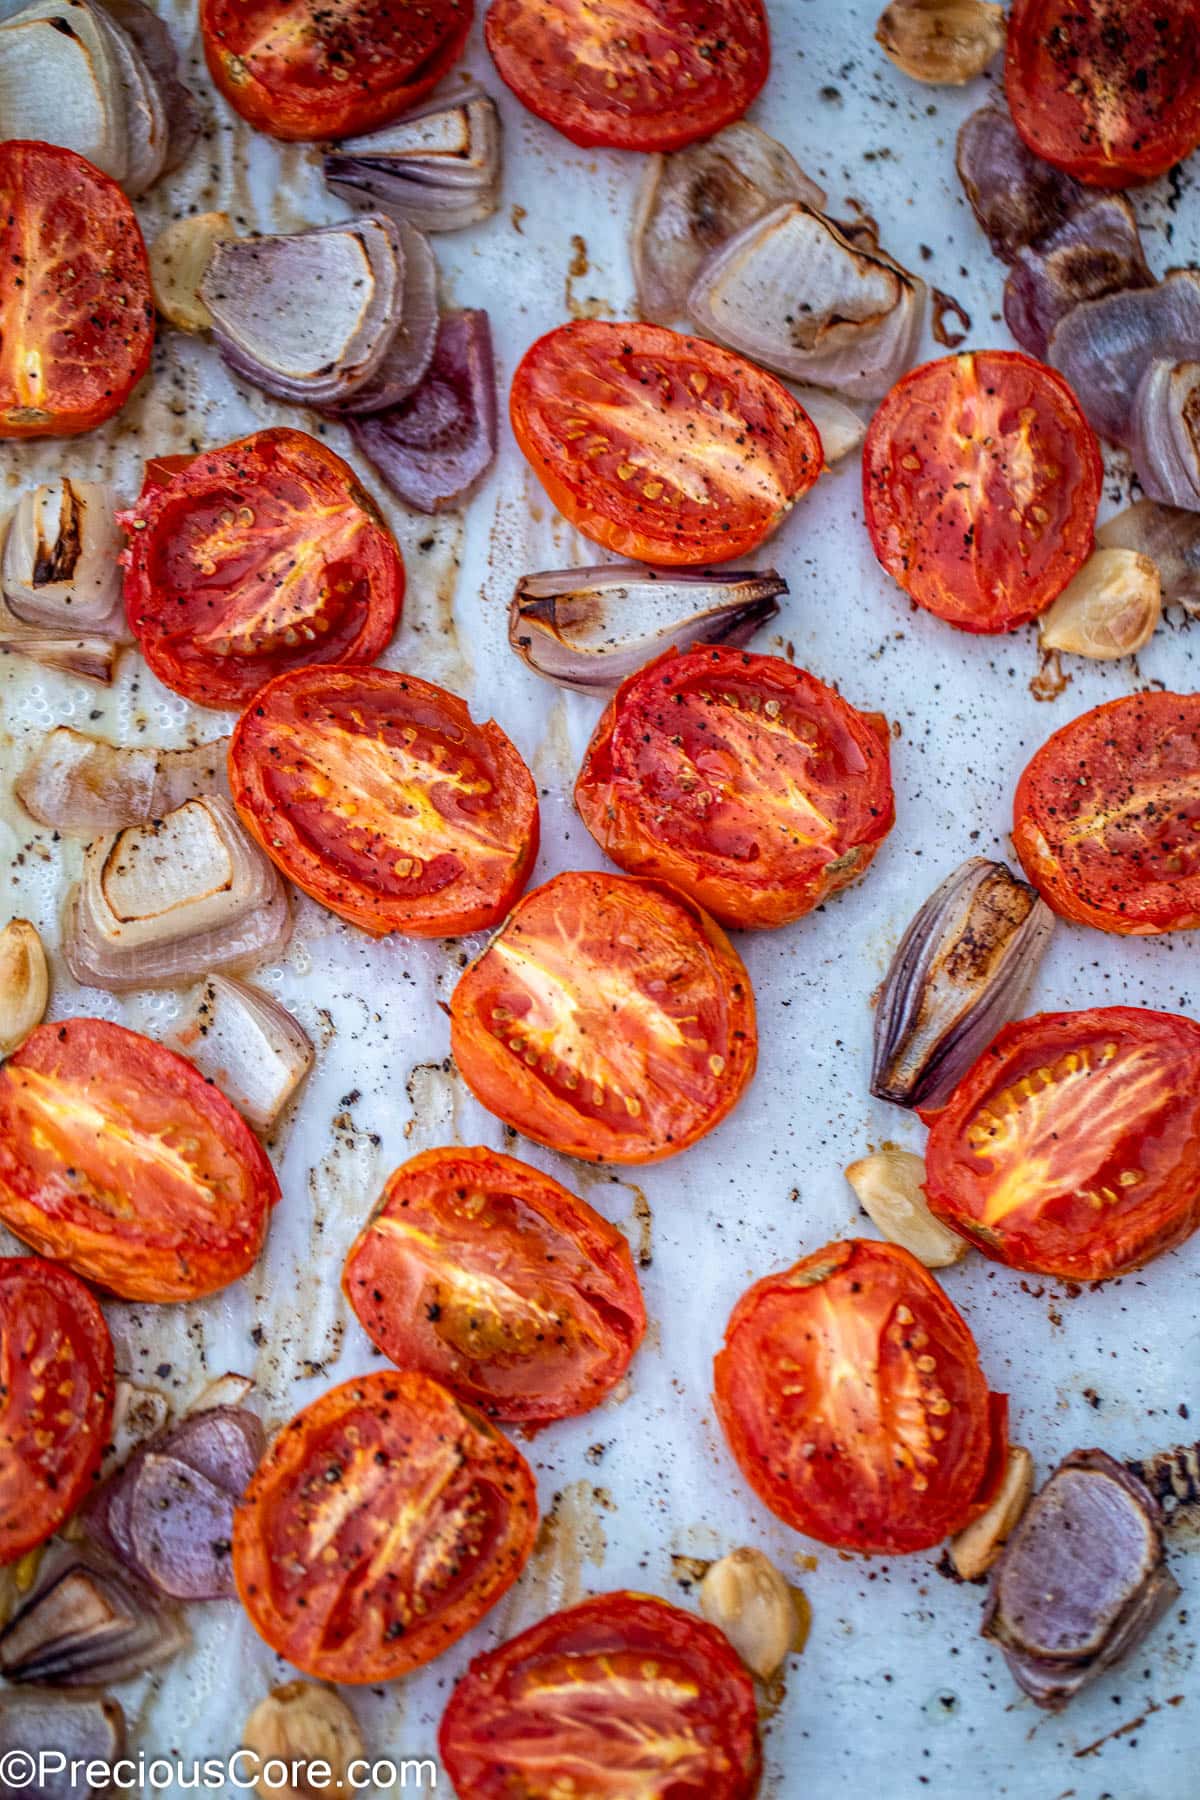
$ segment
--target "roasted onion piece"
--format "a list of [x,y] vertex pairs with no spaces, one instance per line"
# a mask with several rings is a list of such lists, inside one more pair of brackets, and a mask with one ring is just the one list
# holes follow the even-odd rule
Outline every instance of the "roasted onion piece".
[[1054,928],[1054,916],[1032,887],[1017,879],[1004,864],[972,857],[946,878],[919,910],[905,932],[882,987],[876,1009],[871,1093],[909,1108],[939,1106],[1003,1025],[1017,1016]]
[[312,1067],[314,1047],[294,1017],[270,996],[233,978],[214,973],[196,990],[171,1035],[170,1044],[186,1056],[221,1089],[256,1130],[268,1131]]
[[115,29],[89,0],[35,0],[0,23],[0,114],[5,138],[31,139],[59,144],[74,150],[118,182],[125,183],[131,170],[125,87]]
[[774,570],[723,573],[718,576],[673,571],[664,575],[637,565],[611,565],[532,574],[519,580],[510,609],[509,636],[512,646],[534,672],[569,688],[596,693],[611,691],[655,656],[672,647],[684,649],[701,642],[739,647],[779,613],[778,597],[788,592],[788,585]]
[[231,805],[223,798],[208,796],[189,801],[148,826],[134,826],[96,840],[86,850],[80,883],[69,898],[64,948],[69,968],[78,981],[117,992],[144,987],[180,986],[213,969],[240,968],[279,949],[291,933],[287,894],[275,868],[246,833]]
[[1165,1562],[1160,1508],[1146,1487],[1125,1467],[1098,1449],[1073,1452],[1057,1469],[1024,1513],[995,1570],[981,1632],[1000,1644],[1015,1680],[1042,1708],[1058,1711],[1087,1683],[1136,1648],[1180,1592]]
[[670,154],[656,154],[648,157],[635,209],[632,250],[640,316],[667,325],[686,315],[688,296],[703,262],[731,237],[785,200],[799,200],[818,210],[825,206],[825,193],[807,177],[784,146],[747,121],[739,121],[707,139]]
[[[112,1764],[126,1753],[126,1719],[120,1703],[106,1696],[73,1697],[27,1691],[5,1696],[0,1705],[0,1767],[16,1769],[17,1765],[6,1761],[14,1751],[31,1760],[46,1756],[37,1785],[24,1790],[42,1800],[95,1800],[113,1793],[103,1766]],[[9,1798],[21,1791],[7,1781],[0,1789]],[[86,1769],[88,1763],[97,1764],[94,1784]],[[58,1759],[54,1752],[66,1759],[60,1774],[55,1772]]]
[[161,173],[169,173],[181,166],[191,151],[200,133],[202,121],[201,112],[195,97],[179,76],[179,57],[169,30],[163,19],[142,0],[103,0],[103,10],[137,50],[145,67],[159,90],[168,127],[168,140]]
[[868,235],[856,233],[854,242],[840,227],[810,206],[794,201],[779,207],[738,233],[703,265],[689,296],[689,312],[697,327],[753,360],[784,375],[835,390],[851,398],[874,399],[885,393],[913,361],[924,309],[925,285],[882,252]]
[[1162,359],[1177,362],[1200,358],[1200,270],[1186,269],[1171,274],[1152,288],[1127,290],[1076,306],[1058,324],[1048,345],[1047,360],[1066,377],[1095,431],[1111,442],[1131,447],[1136,436],[1135,403],[1139,388],[1152,362]]
[[1155,281],[1146,264],[1137,223],[1129,202],[1123,195],[1106,194],[1082,210],[1073,213],[1035,243],[1018,248],[1004,290],[1004,316],[1015,339],[1033,356],[1044,361],[1051,335],[1061,319],[1077,305],[1127,289],[1152,287]]
[[457,96],[453,102],[438,101],[371,136],[345,142],[324,156],[325,183],[343,198],[366,204],[425,232],[451,232],[491,217],[499,202],[501,147],[500,117],[494,101],[482,91],[470,91]]
[[0,1633],[0,1671],[7,1681],[64,1688],[108,1686],[141,1675],[173,1658],[190,1640],[181,1616],[174,1607],[162,1604],[153,1593],[98,1548],[89,1544],[66,1544],[59,1539],[45,1556],[35,1590]]
[[1175,361],[1168,357],[1152,360],[1145,372],[1136,394],[1130,444],[1134,466],[1147,496],[1164,504],[1200,511],[1200,360]]
[[368,380],[327,410],[332,414],[370,414],[385,411],[407,398],[419,386],[431,364],[437,342],[439,327],[437,268],[432,248],[420,231],[402,220],[396,227],[402,252],[403,290],[399,308],[399,319],[384,357]]
[[119,747],[62,725],[46,734],[14,784],[16,793],[29,813],[41,823],[66,832],[91,833],[159,819],[197,796],[227,791],[227,738],[171,751],[144,746]]
[[1129,549],[1147,556],[1158,567],[1164,604],[1180,604],[1189,612],[1200,612],[1200,513],[1143,499],[1098,527],[1096,538],[1098,546]]
[[52,666],[106,681],[111,679],[118,641],[127,637],[119,561],[122,542],[115,520],[115,502],[105,484],[60,478],[24,492],[8,520],[0,563],[0,645]]
[[420,512],[435,514],[461,503],[476,487],[494,462],[497,443],[497,398],[490,326],[486,311],[473,310],[448,313],[441,319],[433,361],[418,389],[406,400],[385,411],[350,421],[355,442],[399,499]]
[[892,0],[880,17],[875,36],[889,58],[905,75],[929,84],[961,85],[979,75],[1004,46],[1006,31],[1004,7],[985,0]]
[[990,103],[969,116],[960,129],[957,142],[957,169],[964,191],[995,253],[1003,262],[1012,262],[1021,246],[1039,241],[1072,214],[1091,203],[1096,197],[1070,176],[1041,161],[1024,145],[1006,108]]

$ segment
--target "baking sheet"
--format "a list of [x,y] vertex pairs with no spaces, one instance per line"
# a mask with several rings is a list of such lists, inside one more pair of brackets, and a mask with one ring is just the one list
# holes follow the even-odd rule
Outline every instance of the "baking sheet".
[[[624,1390],[606,1406],[523,1445],[536,1471],[546,1524],[517,1589],[459,1646],[405,1682],[350,1694],[374,1755],[430,1757],[446,1696],[469,1657],[582,1594],[630,1584],[688,1604],[688,1560],[757,1544],[801,1584],[813,1607],[812,1636],[766,1729],[766,1795],[838,1800],[849,1795],[1177,1800],[1196,1792],[1198,1559],[1181,1532],[1171,1542],[1182,1598],[1140,1653],[1053,1719],[1018,1696],[999,1655],[977,1637],[982,1593],[941,1576],[936,1557],[846,1559],[788,1532],[751,1497],[721,1442],[710,1403],[710,1363],[731,1306],[750,1281],[843,1233],[871,1233],[840,1171],[884,1139],[920,1149],[920,1124],[867,1096],[872,995],[907,919],[936,882],[969,853],[1007,857],[1011,794],[1023,762],[1051,731],[1097,702],[1152,684],[1195,689],[1200,630],[1173,614],[1135,663],[1068,667],[1069,685],[1050,702],[1035,698],[1036,633],[971,640],[912,608],[875,565],[862,522],[856,457],[807,496],[764,554],[792,584],[773,647],[894,721],[898,823],[864,883],[790,929],[738,939],[758,996],[762,1056],[755,1084],[734,1117],[685,1156],[629,1177],[581,1167],[525,1143],[508,1146],[568,1183],[631,1236],[653,1324]],[[338,1290],[342,1256],[390,1169],[417,1151],[450,1141],[505,1147],[504,1130],[468,1094],[450,1067],[444,1002],[477,939],[459,946],[373,941],[302,899],[288,955],[255,977],[294,1011],[319,1047],[317,1067],[273,1146],[284,1193],[260,1267],[225,1295],[180,1308],[108,1305],[121,1368],[185,1405],[211,1374],[250,1372],[269,1423],[374,1361]],[[990,89],[921,89],[893,70],[873,43],[875,0],[771,0],[775,72],[751,116],[788,145],[841,212],[857,204],[881,222],[885,246],[967,307],[973,347],[1010,343],[999,316],[1002,276],[960,195],[952,164],[956,126]],[[1134,1277],[1076,1294],[971,1257],[943,1280],[972,1323],[992,1385],[1012,1393],[1014,1439],[1034,1451],[1040,1477],[1080,1444],[1136,1456],[1196,1435],[1200,1252],[1195,1241]],[[507,649],[506,606],[519,573],[596,559],[546,502],[504,428],[498,469],[464,515],[431,522],[386,505],[410,570],[404,626],[383,661],[448,685],[502,724],[533,766],[543,797],[542,849],[535,877],[603,862],[573,812],[569,790],[599,704],[540,683]],[[489,224],[436,241],[446,300],[490,310],[502,392],[525,345],[569,316],[630,316],[633,296],[626,240],[639,159],[577,149],[523,112],[494,76],[477,23],[466,65],[500,99],[506,131],[504,205]],[[6,912],[30,916],[54,948],[61,902],[81,852],[30,825],[10,792],[29,745],[57,722],[131,742],[183,743],[220,734],[227,722],[168,693],[129,651],[110,691],[7,658],[3,661],[0,817]],[[107,430],[70,442],[0,447],[4,500],[49,473],[111,477],[131,497],[146,454],[216,445],[267,422],[306,425],[349,456],[346,435],[234,384],[209,346],[164,329],[150,382]],[[256,137],[214,96],[195,43],[192,6],[165,7],[209,122],[189,165],[137,206],[148,235],[183,210],[227,209],[241,228],[285,231],[345,214],[321,186],[316,152]],[[156,1680],[121,1690],[137,1745],[154,1754],[227,1755],[253,1702],[286,1673],[232,1603],[191,1608],[195,1648]],[[1121,940],[1062,926],[1034,990],[1040,1008],[1127,1002],[1200,1013],[1196,939]],[[1150,262],[1159,273],[1200,250],[1200,200],[1191,170],[1136,197]],[[90,1011],[159,1034],[178,1004],[170,995],[112,997],[74,987],[56,956],[51,1017]],[[1104,512],[1126,503],[1127,473],[1112,461]]]

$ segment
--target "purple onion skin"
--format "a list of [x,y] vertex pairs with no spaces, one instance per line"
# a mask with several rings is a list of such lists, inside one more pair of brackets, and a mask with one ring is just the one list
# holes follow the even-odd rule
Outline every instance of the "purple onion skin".
[[1038,241],[1017,250],[1004,290],[1004,316],[1015,339],[1029,354],[1044,360],[1054,328],[1076,305],[1127,289],[1152,287],[1154,281],[1146,264],[1136,221],[1124,197],[1107,194],[1069,217]]

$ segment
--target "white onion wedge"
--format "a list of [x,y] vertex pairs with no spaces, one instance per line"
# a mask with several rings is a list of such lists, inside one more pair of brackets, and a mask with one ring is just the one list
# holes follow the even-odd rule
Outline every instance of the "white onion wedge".
[[93,833],[158,819],[199,795],[225,792],[227,738],[171,751],[144,745],[123,748],[60,725],[47,734],[15,782],[15,791],[28,812],[39,822],[64,832]]
[[0,24],[0,115],[4,137],[40,140],[72,149],[122,184],[129,173],[128,125],[121,65],[112,30],[84,0],[37,0]]
[[269,1131],[313,1065],[315,1053],[306,1033],[290,1013],[262,991],[220,974],[213,974],[191,995],[184,1015],[173,1030],[170,1042],[226,1094],[255,1130]]

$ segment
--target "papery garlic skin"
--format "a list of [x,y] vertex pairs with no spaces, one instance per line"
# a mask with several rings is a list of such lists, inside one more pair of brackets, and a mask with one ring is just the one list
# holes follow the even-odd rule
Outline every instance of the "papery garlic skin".
[[793,1593],[773,1563],[757,1549],[738,1548],[710,1566],[699,1587],[699,1606],[704,1617],[724,1633],[743,1661],[760,1680],[766,1681],[775,1675],[795,1646],[798,1623]]
[[961,85],[981,74],[1004,46],[1006,34],[1005,7],[982,0],[892,0],[878,20],[875,36],[892,62],[905,74],[926,84]]
[[1150,641],[1161,617],[1163,588],[1157,566],[1146,556],[1131,549],[1103,548],[1096,550],[1039,622],[1040,639],[1045,648],[1080,655],[1096,660],[1110,660],[1134,654]]
[[244,1748],[256,1753],[262,1764],[278,1762],[288,1766],[322,1764],[328,1767],[312,1785],[304,1778],[303,1767],[297,1769],[298,1779],[281,1785],[266,1778],[265,1769],[256,1782],[256,1792],[266,1800],[306,1800],[346,1786],[350,1764],[364,1758],[365,1748],[355,1715],[335,1689],[299,1680],[276,1687],[250,1714],[243,1731]]

